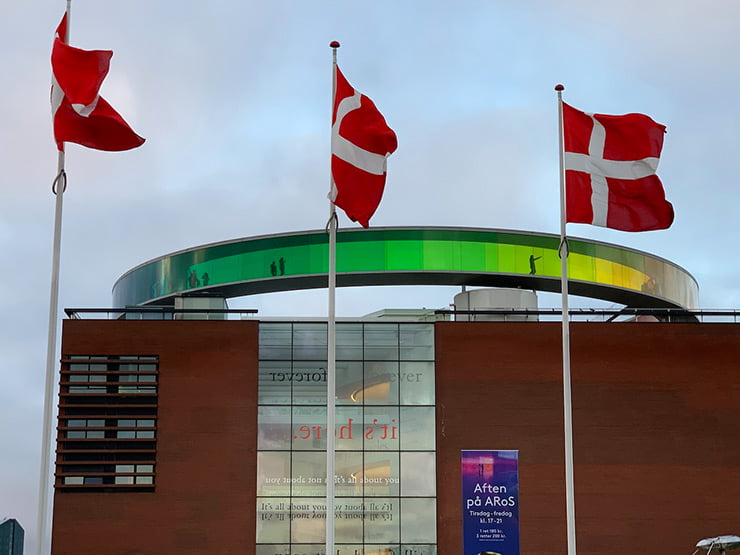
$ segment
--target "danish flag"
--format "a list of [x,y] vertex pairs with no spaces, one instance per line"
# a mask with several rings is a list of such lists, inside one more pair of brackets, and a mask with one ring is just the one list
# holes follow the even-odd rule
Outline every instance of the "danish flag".
[[381,200],[386,180],[387,157],[397,149],[397,137],[371,99],[355,90],[342,74],[338,66],[335,66],[336,76],[336,89],[333,107],[332,128],[332,157],[331,161],[332,187],[329,197],[334,204],[343,209],[349,218],[367,228],[370,220]]
[[563,102],[564,162],[566,173],[566,222],[584,223],[626,231],[644,231],[670,228],[674,218],[673,206],[666,200],[662,184],[656,173],[666,128],[644,114],[610,115],[584,113]]
[[136,134],[116,111],[99,95],[99,90],[109,69],[109,65],[113,52],[98,50],[87,51],[72,47],[66,43],[67,29],[67,13],[57,28],[51,56],[52,72],[51,100],[53,119],[54,136],[59,150],[64,151],[64,142],[71,142],[95,149],[109,151],[120,151],[135,148],[144,143],[144,139]]

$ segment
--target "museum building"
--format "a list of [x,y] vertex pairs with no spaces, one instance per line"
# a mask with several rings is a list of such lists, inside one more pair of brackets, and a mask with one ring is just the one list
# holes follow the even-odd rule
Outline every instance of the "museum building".
[[[244,239],[189,249],[155,259],[129,271],[114,286],[113,309],[68,309],[62,336],[52,547],[55,554],[193,553],[277,555],[323,555],[326,517],[327,318],[261,318],[259,314],[225,309],[228,297],[326,286],[326,235],[316,231]],[[559,289],[558,237],[543,234],[459,228],[379,228],[338,233],[338,285],[461,285],[450,310],[386,310],[336,323],[335,458],[335,541],[337,555],[443,555],[463,553],[462,452],[473,450],[508,450],[518,452],[517,538],[521,553],[536,555],[566,553],[561,322],[536,306],[537,292]],[[737,371],[740,329],[733,317],[709,322],[697,308],[698,286],[686,271],[668,261],[624,247],[572,239],[569,269],[571,293],[620,303],[621,309],[574,314],[570,323],[577,539],[581,553],[691,553],[700,538],[733,532],[740,509],[740,378]]]

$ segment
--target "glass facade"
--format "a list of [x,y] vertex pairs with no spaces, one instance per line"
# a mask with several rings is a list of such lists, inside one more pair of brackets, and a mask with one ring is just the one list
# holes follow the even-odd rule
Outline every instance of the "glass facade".
[[[436,496],[434,334],[432,323],[337,323],[335,443],[335,543],[337,555],[436,555]],[[257,555],[324,555],[326,512],[326,387],[327,323],[298,322],[268,323],[260,323],[257,509]]]
[[0,521],[0,555],[23,555],[24,547],[24,531],[18,521],[12,518],[8,518]]

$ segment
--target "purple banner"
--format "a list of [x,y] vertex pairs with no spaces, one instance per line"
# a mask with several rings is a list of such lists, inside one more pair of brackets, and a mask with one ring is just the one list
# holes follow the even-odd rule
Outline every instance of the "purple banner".
[[520,555],[519,528],[518,451],[514,450],[464,450],[461,457],[463,512],[463,555]]

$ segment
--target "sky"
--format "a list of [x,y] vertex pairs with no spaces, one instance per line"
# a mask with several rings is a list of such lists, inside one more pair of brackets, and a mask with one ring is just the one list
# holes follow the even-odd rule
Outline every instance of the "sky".
[[[616,114],[642,111],[668,127],[658,172],[677,216],[671,229],[635,234],[571,223],[567,234],[640,249],[677,263],[698,279],[702,309],[738,309],[740,261],[734,245],[740,196],[736,169],[740,144],[740,73],[738,69],[740,2],[729,0],[678,3],[666,0],[559,0],[418,1],[378,0],[374,2],[214,0],[206,3],[73,0],[69,43],[84,49],[113,49],[111,69],[100,92],[147,142],[139,149],[120,153],[98,152],[74,145],[67,147],[59,307],[109,307],[114,280],[141,262],[187,247],[242,237],[323,228],[328,214],[331,66],[330,40],[340,41],[339,64],[353,86],[373,99],[399,137],[399,149],[389,158],[386,191],[371,226],[461,226],[559,233],[559,196],[556,83],[565,84],[564,100],[583,111]],[[1,319],[0,458],[0,517],[16,517],[26,529],[26,552],[35,550],[38,489],[55,200],[50,188],[58,166],[49,106],[51,39],[65,9],[65,1],[0,2],[0,177]],[[447,307],[455,288],[350,288],[337,293],[338,316],[359,316],[382,308]],[[233,308],[257,308],[262,316],[325,316],[326,291],[318,291],[265,295],[230,301]],[[340,227],[357,226],[341,215]]]

